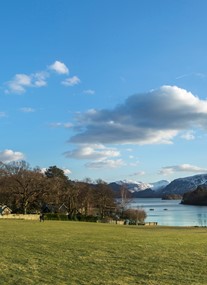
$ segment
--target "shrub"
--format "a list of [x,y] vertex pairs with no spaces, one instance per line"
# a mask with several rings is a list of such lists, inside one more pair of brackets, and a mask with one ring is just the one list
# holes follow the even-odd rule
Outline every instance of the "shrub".
[[129,219],[130,220],[130,224],[133,224],[144,223],[145,220],[147,216],[146,211],[143,209],[129,209],[125,211],[124,212],[124,217],[125,219]]
[[52,213],[48,213],[46,214],[45,215],[45,220],[61,220],[63,221],[68,220],[68,216],[66,214]]

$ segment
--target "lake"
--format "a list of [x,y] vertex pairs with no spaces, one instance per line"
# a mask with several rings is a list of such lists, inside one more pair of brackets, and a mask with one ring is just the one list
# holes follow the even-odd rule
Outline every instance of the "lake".
[[158,225],[169,226],[207,226],[207,206],[196,206],[186,205],[180,204],[181,200],[164,200],[157,198],[136,198],[131,201],[129,208],[142,208],[147,212],[147,217],[146,222],[158,222]]

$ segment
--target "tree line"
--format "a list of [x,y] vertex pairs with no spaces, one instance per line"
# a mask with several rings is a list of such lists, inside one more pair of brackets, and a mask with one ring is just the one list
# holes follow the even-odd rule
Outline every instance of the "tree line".
[[[90,179],[86,179],[85,181],[72,181],[64,173],[64,171],[56,166],[49,166],[44,172],[38,167],[32,168],[26,161],[16,161],[14,162],[6,163],[0,162],[0,204],[5,205],[11,208],[13,213],[18,213],[27,214],[32,213],[51,212],[56,213],[61,212],[64,207],[67,212],[68,219],[75,219],[79,218],[83,219],[92,216],[96,216],[101,219],[108,216],[122,218],[139,217],[139,221],[141,219],[140,212],[133,216],[132,211],[126,211],[126,202],[129,199],[122,194],[122,201],[121,206],[117,204],[113,191],[107,183],[100,179],[97,180],[96,183],[92,183]],[[142,217],[146,218],[146,214]]]
[[184,193],[181,203],[184,204],[190,205],[207,206],[207,185],[205,184],[201,185],[199,185],[195,190],[188,192]]

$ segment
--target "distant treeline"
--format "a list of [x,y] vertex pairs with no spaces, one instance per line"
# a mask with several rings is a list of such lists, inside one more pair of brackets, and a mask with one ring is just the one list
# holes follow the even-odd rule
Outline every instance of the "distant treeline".
[[182,203],[185,204],[194,205],[207,206],[207,185],[199,185],[194,191],[188,192],[183,195]]
[[6,163],[0,162],[0,205],[6,205],[11,209],[13,213],[21,213],[25,214],[32,213],[50,213],[52,218],[52,214],[59,214],[64,213],[67,217],[67,219],[78,220],[94,220],[94,217],[101,219],[108,217],[115,219],[125,218],[133,218],[136,223],[145,219],[146,214],[141,211],[134,213],[127,211],[127,205],[129,202],[128,193],[124,187],[121,191],[121,202],[117,204],[117,200],[109,184],[100,179],[99,179],[93,183],[90,179],[85,179],[85,181],[72,181],[64,173],[64,171],[56,166],[51,166],[43,172],[39,167],[33,168],[25,161],[23,161]]

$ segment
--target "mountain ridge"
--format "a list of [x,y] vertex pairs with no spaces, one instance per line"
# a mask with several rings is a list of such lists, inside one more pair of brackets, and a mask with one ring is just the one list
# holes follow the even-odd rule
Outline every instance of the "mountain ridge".
[[196,174],[196,175],[179,178],[175,179],[170,182],[166,180],[162,180],[152,183],[145,183],[140,181],[126,180],[121,180],[109,183],[112,189],[116,194],[120,194],[123,187],[129,192],[132,197],[137,198],[141,197],[146,198],[153,198],[157,197],[161,198],[167,195],[182,195],[187,192],[193,191],[200,185],[207,184],[207,174]]

